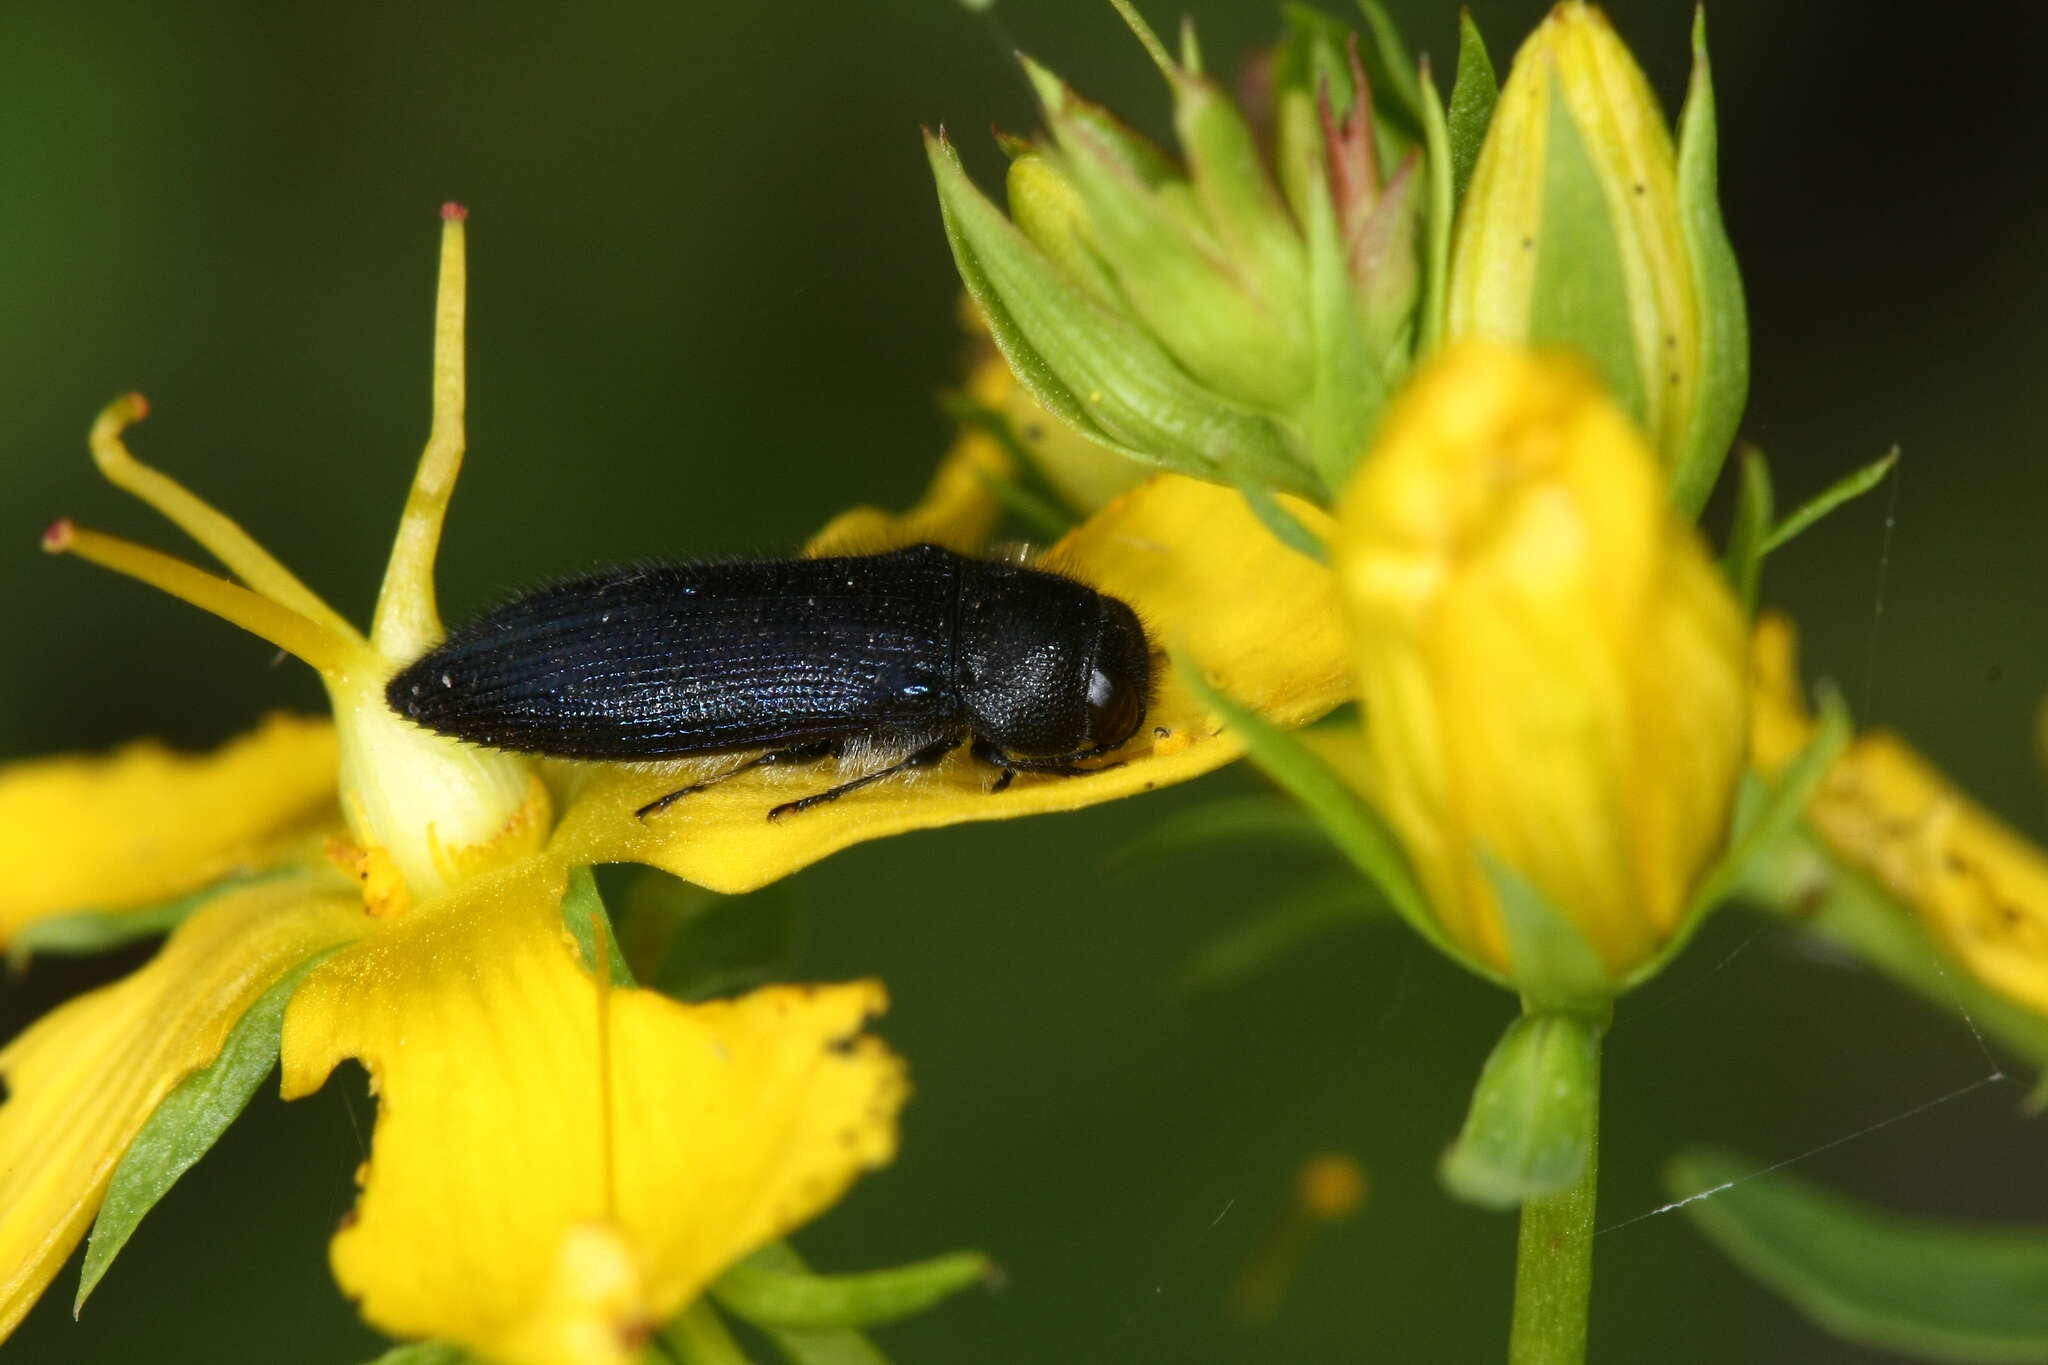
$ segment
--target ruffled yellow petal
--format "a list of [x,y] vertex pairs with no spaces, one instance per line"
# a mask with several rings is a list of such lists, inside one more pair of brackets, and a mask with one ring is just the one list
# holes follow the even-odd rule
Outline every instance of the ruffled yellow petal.
[[263,865],[317,822],[333,816],[337,749],[328,721],[275,714],[254,730],[211,754],[181,755],[154,741],[134,742],[106,756],[69,756],[26,761],[0,772],[0,944],[36,918],[80,910],[119,910],[152,905],[192,891],[234,871]]
[[[1196,777],[1241,756],[1241,741],[1223,732],[1161,658],[1154,701],[1135,737],[1111,758],[1123,765],[1083,777],[1021,776],[1007,792],[990,794],[991,771],[962,752],[916,777],[887,781],[776,823],[764,818],[770,806],[835,782],[830,765],[794,765],[751,772],[692,795],[643,822],[634,810],[682,783],[673,771],[613,768],[590,771],[566,810],[552,849],[570,863],[645,862],[722,893],[756,888],[857,842],[917,829],[1079,808]],[[1113,502],[1049,551],[1043,561],[1131,604],[1156,643],[1198,662],[1216,686],[1282,724],[1300,724],[1330,710],[1349,694],[1348,652],[1333,574],[1276,541],[1232,490],[1171,475],[1157,477]],[[1327,518],[1305,503],[1289,506],[1312,530],[1327,530]]]
[[156,1105],[186,1076],[211,1063],[244,1010],[284,972],[321,948],[346,940],[368,923],[353,892],[331,876],[313,872],[229,892],[182,925],[148,965],[122,981],[72,1001],[40,1020],[0,1052],[8,1098],[0,1107],[0,1338],[11,1330],[52,1279],[93,1218],[115,1166]]
[[[983,430],[963,430],[947,452],[917,505],[898,514],[873,506],[856,506],[834,518],[806,545],[806,553],[816,556],[873,553],[920,543],[934,543],[964,553],[976,553],[987,543],[1002,515],[1002,505],[990,482],[1016,478],[1015,463],[999,441]],[[998,360],[977,366],[965,387],[970,397],[990,408],[1000,403],[1012,385],[1008,371]]]
[[619,1364],[729,1264],[829,1205],[856,1175],[894,1155],[896,1113],[905,1092],[899,1063],[862,1026],[886,1004],[879,985],[765,989],[734,1001],[688,1007],[649,991],[606,988],[584,969],[560,920],[561,867],[539,859],[474,880],[402,917],[314,970],[286,1015],[283,1057],[286,1096],[310,1093],[345,1056],[363,1060],[380,1104],[359,1206],[331,1247],[335,1275],[372,1323],[397,1336],[451,1338],[508,1365]]
[[[1967,797],[1897,736],[1879,730],[1859,735],[1829,770],[1805,811],[1807,823],[1837,858],[1878,882],[1913,913],[1985,985],[2030,1008],[2048,1013],[2048,855]],[[1798,752],[1814,728],[1799,688],[1795,630],[1783,617],[1766,617],[1756,629],[1752,750],[1757,766],[1772,774]]]

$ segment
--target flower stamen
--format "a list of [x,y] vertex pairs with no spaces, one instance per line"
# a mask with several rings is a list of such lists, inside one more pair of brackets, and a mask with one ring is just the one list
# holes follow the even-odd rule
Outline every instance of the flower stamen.
[[149,405],[141,393],[129,393],[109,404],[94,422],[88,438],[91,454],[101,474],[113,485],[139,498],[188,534],[253,591],[322,628],[359,643],[360,633],[230,518],[166,474],[137,460],[120,437],[127,427],[148,417]]
[[440,642],[445,633],[438,612],[434,583],[434,564],[448,504],[465,454],[466,377],[465,360],[466,266],[465,211],[460,204],[444,204],[439,278],[436,298],[431,422],[429,436],[414,478],[388,564],[372,624],[371,640],[384,655],[398,661],[410,660]]
[[352,630],[344,635],[265,595],[209,573],[175,557],[111,535],[82,528],[67,518],[54,523],[43,535],[42,546],[48,553],[67,553],[146,584],[235,625],[306,662],[332,682],[368,662],[367,652]]

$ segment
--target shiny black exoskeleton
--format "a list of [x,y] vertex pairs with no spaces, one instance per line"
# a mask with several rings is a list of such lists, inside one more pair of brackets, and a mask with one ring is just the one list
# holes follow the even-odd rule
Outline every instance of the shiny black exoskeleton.
[[600,571],[522,595],[460,630],[391,679],[386,696],[394,710],[440,733],[502,749],[572,758],[626,761],[765,749],[739,766],[641,807],[644,816],[751,766],[825,757],[867,742],[902,756],[885,768],[770,810],[771,819],[811,807],[902,771],[932,765],[962,743],[1001,772],[994,790],[1003,790],[1017,772],[1086,773],[1081,761],[1109,753],[1136,732],[1153,685],[1150,645],[1128,605],[1052,572],[968,559],[932,544],[873,555],[776,561],[632,566]]

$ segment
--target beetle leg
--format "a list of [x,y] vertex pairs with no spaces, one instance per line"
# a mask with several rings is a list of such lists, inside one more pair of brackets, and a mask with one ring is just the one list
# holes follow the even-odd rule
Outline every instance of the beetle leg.
[[636,809],[634,813],[642,821],[664,810],[683,797],[702,791],[756,767],[775,764],[811,761],[833,755],[840,746],[839,740],[810,743],[764,752],[725,771],[668,793]]
[[1001,774],[991,788],[991,794],[1005,790],[1019,773],[1046,773],[1065,776],[1078,776],[1107,771],[1124,766],[1122,760],[1091,766],[1083,766],[1073,760],[1093,756],[1102,751],[1096,750],[1060,758],[1044,759],[1022,758],[1008,754],[982,741],[977,741],[973,750],[974,756],[1000,769]]
[[844,795],[903,772],[934,765],[959,746],[963,737],[951,734],[920,747],[898,762],[824,791],[773,807],[766,815],[772,821],[833,801]]

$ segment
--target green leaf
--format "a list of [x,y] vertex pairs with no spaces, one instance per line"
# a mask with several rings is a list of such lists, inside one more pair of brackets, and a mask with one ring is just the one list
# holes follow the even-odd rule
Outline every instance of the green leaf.
[[2048,1229],[1987,1226],[1897,1214],[1854,1202],[1782,1171],[1759,1172],[1758,1163],[1729,1153],[1700,1147],[1683,1153],[1670,1164],[1666,1184],[1699,1228],[1731,1259],[1822,1326],[1840,1337],[1884,1350],[1952,1362],[2048,1362]]
[[[761,1330],[790,1365],[888,1365],[886,1358],[859,1331],[849,1328],[806,1329],[762,1326]],[[795,1275],[809,1274],[808,1268],[800,1256],[786,1243],[776,1243],[760,1248],[747,1258],[747,1264],[766,1270]]]
[[1454,203],[1461,205],[1498,99],[1498,80],[1482,36],[1469,10],[1461,9],[1459,54],[1448,113],[1448,135]]
[[1576,924],[1554,906],[1540,890],[1511,867],[1482,852],[1481,864],[1494,890],[1507,937],[1514,985],[1535,1008],[1562,1010],[1601,1009],[1618,988],[1601,957]]
[[1261,523],[1280,543],[1317,563],[1327,563],[1327,550],[1321,538],[1278,502],[1271,491],[1253,484],[1239,484],[1239,491],[1249,508]]
[[890,1269],[850,1274],[822,1275],[758,1265],[751,1259],[731,1268],[714,1283],[712,1293],[723,1308],[757,1325],[810,1330],[865,1327],[893,1321],[925,1311],[955,1293],[991,1282],[999,1274],[989,1257],[979,1252],[958,1252]]
[[1800,534],[1844,504],[1875,489],[1893,469],[1900,457],[1900,450],[1895,447],[1884,456],[1844,477],[1804,504],[1772,529],[1762,545],[1763,553],[1774,551]]
[[1598,1112],[1599,1060],[1603,1018],[1575,1013],[1529,1013],[1513,1021],[1488,1059],[1475,1089],[1461,1132],[1440,1163],[1440,1177],[1456,1198],[1485,1207],[1506,1208],[1561,1191],[1577,1180],[1590,1156]]
[[439,1342],[420,1342],[393,1346],[368,1365],[482,1365],[477,1359],[458,1346]]
[[90,1234],[73,1308],[75,1317],[144,1217],[186,1171],[206,1153],[246,1107],[260,1083],[276,1063],[284,1011],[303,977],[336,949],[330,947],[308,957],[279,978],[243,1013],[211,1065],[185,1078],[153,1111],[117,1165]]
[[1176,658],[1176,668],[1199,700],[1240,734],[1253,761],[1308,811],[1339,851],[1351,861],[1409,926],[1437,949],[1485,979],[1503,985],[1509,984],[1499,973],[1455,944],[1435,919],[1395,837],[1372,808],[1294,734],[1276,726],[1213,687],[1188,660]]
[[1714,908],[1752,874],[1752,864],[1773,857],[1780,846],[1795,838],[1802,813],[1831,766],[1847,746],[1853,734],[1853,722],[1839,694],[1830,689],[1821,693],[1817,730],[1805,748],[1784,767],[1775,783],[1767,786],[1752,774],[1742,778],[1729,843],[1719,859],[1707,870],[1674,934],[1657,953],[1634,969],[1625,980],[1623,989],[1631,989],[1658,973],[1683,950]]
[[153,906],[122,910],[83,910],[36,920],[23,927],[7,947],[8,965],[18,969],[37,954],[82,955],[104,952],[141,939],[164,935],[216,898],[226,893],[290,876],[303,876],[302,868],[288,868],[230,875],[197,891]]
[[1723,558],[1723,569],[1746,614],[1753,614],[1758,597],[1763,559],[1769,549],[1770,528],[1774,512],[1773,488],[1767,463],[1761,452],[1749,449],[1742,458],[1740,491],[1727,549]]
[[750,989],[786,975],[801,947],[803,912],[797,892],[786,881],[738,896],[718,895],[658,872],[639,876],[625,896],[627,940],[650,985],[677,1000],[698,1001]]
[[1174,813],[1116,848],[1104,863],[1105,874],[1118,875],[1150,861],[1191,853],[1198,854],[1241,843],[1267,839],[1310,842],[1319,848],[1327,845],[1319,828],[1295,801],[1275,795],[1257,794],[1215,800]]
[[1150,336],[1112,312],[1056,268],[970,181],[949,142],[927,135],[927,150],[956,267],[1017,379],[1046,407],[1085,435],[1131,458],[1216,482],[1254,481],[1311,497],[1317,490],[1311,474],[1294,461],[1289,440],[1270,419],[1194,383]]
[[1426,188],[1423,285],[1416,345],[1417,356],[1427,356],[1441,343],[1446,323],[1446,303],[1454,203],[1451,139],[1447,116],[1425,58],[1421,71],[1418,96],[1423,116]]
[[1322,878],[1251,909],[1240,921],[1207,938],[1173,975],[1168,990],[1179,995],[1228,985],[1265,968],[1327,934],[1369,923],[1385,905],[1349,874]]
[[1558,83],[1553,81],[1544,166],[1543,203],[1529,326],[1532,343],[1574,346],[1592,362],[1613,396],[1640,426],[1645,423],[1647,408],[1624,268],[1610,207],[1595,166]]
[[590,867],[579,867],[571,870],[561,909],[565,923],[578,946],[584,965],[594,971],[598,960],[600,934],[611,982],[615,986],[629,987],[636,984],[618,942],[615,930]]
[[1746,407],[1749,379],[1749,327],[1740,271],[1723,222],[1718,199],[1718,133],[1703,6],[1696,11],[1693,33],[1693,71],[1679,126],[1677,157],[1678,207],[1700,313],[1700,381],[1694,415],[1673,471],[1672,500],[1685,516],[1696,518],[1708,499]]

